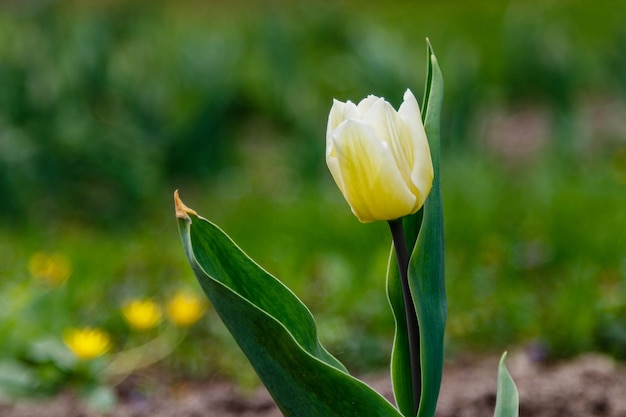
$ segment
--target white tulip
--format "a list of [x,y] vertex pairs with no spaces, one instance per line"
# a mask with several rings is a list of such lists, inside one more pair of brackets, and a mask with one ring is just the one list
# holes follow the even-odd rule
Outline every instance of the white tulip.
[[357,218],[363,223],[381,220],[393,220],[417,212],[423,205],[430,191],[434,175],[430,152],[417,101],[411,91],[407,90],[404,95],[404,100],[398,111],[382,98],[371,95],[364,99],[357,105],[349,101],[345,103],[335,100],[329,114],[326,143],[326,162],[335,181]]

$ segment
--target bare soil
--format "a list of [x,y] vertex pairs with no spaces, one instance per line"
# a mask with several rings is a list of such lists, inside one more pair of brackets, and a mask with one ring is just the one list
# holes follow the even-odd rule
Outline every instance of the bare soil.
[[[119,389],[119,403],[114,409],[106,413],[98,412],[90,408],[71,392],[65,392],[53,398],[40,401],[21,401],[17,403],[0,405],[0,417],[163,417],[167,416],[194,417],[281,417],[280,413],[267,392],[261,388],[251,393],[244,393],[231,384],[223,381],[169,381],[165,378],[155,378],[149,381],[151,388],[146,392],[146,376],[130,378]],[[584,355],[572,361],[555,364],[540,364],[530,361],[526,355],[521,353],[509,356],[507,363],[519,389],[521,417],[554,417],[558,416],[581,417],[605,416],[612,417],[626,417],[626,367],[600,355]],[[490,357],[478,359],[458,359],[446,363],[438,410],[437,417],[465,417],[492,416],[495,403],[496,378],[498,358]],[[392,401],[391,385],[386,373],[362,377],[365,381]]]

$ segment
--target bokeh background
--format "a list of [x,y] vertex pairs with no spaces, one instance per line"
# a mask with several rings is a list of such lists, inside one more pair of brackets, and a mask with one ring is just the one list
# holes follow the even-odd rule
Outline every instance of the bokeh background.
[[[538,360],[564,359],[591,349],[626,358],[626,3],[618,0],[525,1],[463,0],[396,2],[357,1],[319,2],[187,1],[59,1],[32,0],[0,3],[0,395],[52,393],[70,383],[85,383],[78,365],[70,365],[62,337],[68,327],[90,326],[106,330],[112,339],[111,355],[153,339],[168,331],[166,321],[145,333],[128,326],[120,309],[130,300],[148,298],[163,304],[175,290],[200,292],[180,246],[171,197],[176,188],[186,203],[221,226],[246,252],[295,291],[317,317],[323,343],[356,373],[386,368],[394,326],[384,291],[390,240],[385,223],[361,225],[351,213],[324,165],[326,120],[333,98],[357,101],[369,94],[379,94],[398,106],[407,87],[421,98],[426,68],[425,37],[431,38],[447,83],[443,119],[442,175],[445,207],[449,317],[447,332],[448,355],[493,353],[512,348],[525,348]],[[221,376],[252,386],[256,378],[209,305],[203,318],[185,331],[185,340],[157,363],[160,369],[185,377]],[[32,266],[44,255],[53,261],[46,274]]]

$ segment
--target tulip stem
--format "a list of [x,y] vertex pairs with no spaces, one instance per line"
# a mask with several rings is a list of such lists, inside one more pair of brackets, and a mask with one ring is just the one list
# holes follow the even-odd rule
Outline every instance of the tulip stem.
[[409,349],[413,398],[414,404],[414,415],[417,415],[421,394],[421,373],[420,342],[419,325],[417,315],[411,294],[408,278],[409,254],[405,235],[403,227],[402,219],[388,221],[390,227],[394,245],[400,273],[406,317]]

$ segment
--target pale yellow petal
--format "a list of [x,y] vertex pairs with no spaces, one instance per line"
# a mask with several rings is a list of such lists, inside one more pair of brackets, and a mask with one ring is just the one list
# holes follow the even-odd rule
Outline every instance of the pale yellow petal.
[[333,145],[332,140],[332,134],[337,127],[343,122],[349,118],[359,119],[360,117],[355,104],[348,100],[346,103],[334,99],[333,104],[329,113],[326,136],[326,155],[331,154]]
[[417,190],[416,196],[417,200],[414,211],[417,211],[424,203],[431,189],[434,176],[432,161],[429,147],[424,127],[422,121],[420,109],[416,99],[408,88],[404,95],[404,100],[398,112],[399,115],[407,128],[413,144],[413,163],[411,173],[411,180]]
[[384,99],[380,98],[377,97],[373,95],[369,95],[369,96],[360,101],[358,105],[357,106],[357,110],[360,116],[358,120],[362,120],[362,118],[376,102],[381,100],[384,101]]
[[340,171],[338,167],[335,154],[334,143],[332,139],[333,132],[337,129],[339,125],[349,118],[358,119],[360,118],[356,105],[350,101],[344,102],[334,99],[329,115],[327,126],[326,149],[326,160],[329,170],[340,190],[343,190],[343,182]]
[[344,193],[344,184],[339,165],[339,161],[337,159],[336,155],[336,151],[334,147],[334,142],[333,144],[333,151],[329,154],[328,152],[326,156],[326,160],[327,166],[335,182],[342,193]]
[[402,217],[410,212],[415,205],[416,199],[405,184],[397,168],[393,157],[388,146],[379,140],[371,127],[364,123],[353,120],[346,120],[333,134],[336,162],[336,167],[339,171],[343,184],[340,188],[345,197],[358,219],[363,222],[369,222],[379,220],[390,220]]

